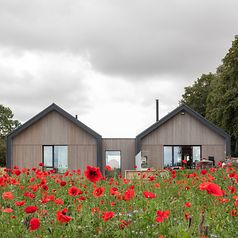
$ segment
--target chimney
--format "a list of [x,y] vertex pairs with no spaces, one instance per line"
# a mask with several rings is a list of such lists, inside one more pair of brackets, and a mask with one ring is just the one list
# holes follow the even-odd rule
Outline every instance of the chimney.
[[159,99],[156,99],[156,122],[160,121],[159,120]]
[[76,113],[75,118],[78,119],[78,115]]

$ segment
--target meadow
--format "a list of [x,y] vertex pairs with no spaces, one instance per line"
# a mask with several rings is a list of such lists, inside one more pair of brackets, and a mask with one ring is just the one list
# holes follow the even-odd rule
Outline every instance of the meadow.
[[[128,180],[119,175],[111,178],[105,178],[98,168],[89,166],[83,175],[80,170],[68,171],[63,174],[57,174],[53,171],[44,171],[42,162],[38,168],[20,169],[16,167],[12,170],[5,169],[0,172],[0,237],[20,238],[31,237],[55,237],[59,238],[74,237],[167,237],[181,238],[200,237],[216,237],[227,238],[238,237],[238,170],[230,164],[222,168],[221,164],[216,168],[191,170],[182,169],[178,170],[159,170],[151,176]],[[110,167],[105,168],[110,171]]]

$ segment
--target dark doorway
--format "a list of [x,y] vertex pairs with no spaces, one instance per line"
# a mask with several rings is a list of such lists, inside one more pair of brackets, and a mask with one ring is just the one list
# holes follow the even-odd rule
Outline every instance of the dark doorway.
[[182,146],[182,159],[186,161],[185,167],[190,168],[192,168],[193,163],[192,154],[192,146]]

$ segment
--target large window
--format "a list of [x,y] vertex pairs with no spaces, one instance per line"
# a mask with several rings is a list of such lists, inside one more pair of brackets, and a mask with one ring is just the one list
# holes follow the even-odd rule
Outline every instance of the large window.
[[121,155],[120,151],[106,151],[105,156],[106,154],[106,165],[108,165],[112,168],[111,169],[117,172],[121,172]]
[[53,169],[57,170],[57,172],[61,173],[65,172],[68,168],[68,146],[50,145],[45,145],[47,146],[43,146],[43,159],[44,167],[46,168]]
[[182,166],[182,160],[186,160],[187,162],[187,167],[191,168],[195,166],[194,165],[196,161],[200,161],[201,155],[201,146],[194,146],[186,145],[183,145],[179,146],[164,146],[164,167],[178,166]]

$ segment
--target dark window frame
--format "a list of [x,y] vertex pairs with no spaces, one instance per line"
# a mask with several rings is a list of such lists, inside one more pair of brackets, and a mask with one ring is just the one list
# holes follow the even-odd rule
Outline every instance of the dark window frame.
[[[68,145],[64,144],[59,144],[61,145],[56,144],[52,145],[53,144],[45,144],[47,145],[42,145],[42,162],[44,165],[44,170],[45,168],[48,169],[55,169],[55,170],[59,168],[55,168],[54,164],[55,165],[54,161],[56,159],[54,158],[55,156],[54,157],[55,146],[67,146],[67,153],[68,151]],[[51,147],[52,147],[52,166],[45,166],[44,161],[44,147],[48,147],[46,146]],[[67,155],[67,160],[68,158],[68,153]]]
[[167,144],[169,145],[165,144],[167,145],[163,145],[163,167],[165,167],[164,164],[164,147],[172,147],[172,167],[176,166],[174,164],[174,147],[177,147],[190,146],[192,150],[192,160],[193,158],[193,151],[192,147],[200,147],[200,159],[202,159],[202,145],[195,145],[197,144],[193,145],[179,145],[175,144],[177,145],[173,145]]

